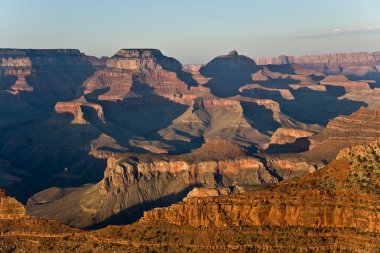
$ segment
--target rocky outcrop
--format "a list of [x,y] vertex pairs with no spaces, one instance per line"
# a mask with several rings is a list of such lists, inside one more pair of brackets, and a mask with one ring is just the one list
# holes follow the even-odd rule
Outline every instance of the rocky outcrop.
[[184,70],[189,72],[191,73],[195,72],[199,72],[201,68],[204,65],[202,64],[186,64],[182,66]]
[[209,87],[214,95],[221,97],[233,96],[238,94],[238,89],[243,86],[252,82],[252,74],[258,71],[259,69],[253,60],[247,57],[242,55],[238,55],[236,51],[233,51],[228,54],[216,57],[204,66],[200,68],[200,72],[204,77],[212,78],[205,86]]
[[138,97],[142,95],[132,90],[133,89],[149,92],[150,89],[156,94],[174,101],[182,103],[190,103],[186,98],[181,99],[182,95],[188,94],[188,86],[192,85],[192,80],[190,74],[182,70],[182,66],[176,59],[165,56],[157,49],[123,49],[118,51],[115,55],[107,59],[104,69],[98,71],[82,85],[83,92],[93,98],[101,100],[112,101],[122,100],[128,98]]
[[21,218],[26,216],[26,210],[24,206],[15,199],[6,195],[4,190],[0,190],[0,219],[16,219]]
[[[56,219],[63,223],[78,227],[100,226],[111,223],[130,223],[142,215],[142,211],[151,209],[158,206],[164,206],[180,201],[195,187],[208,189],[219,194],[228,194],[228,192],[238,192],[242,189],[259,185],[274,184],[285,178],[296,176],[315,170],[313,166],[301,161],[291,161],[286,164],[278,159],[268,160],[268,167],[258,158],[245,156],[243,151],[236,145],[219,139],[208,142],[198,150],[186,155],[136,155],[128,154],[109,158],[103,180],[96,185],[84,187],[51,201],[40,203],[38,199],[44,199],[44,195],[49,194],[49,190],[36,195],[29,200],[27,207],[30,214],[43,218]],[[60,212],[55,212],[60,205]]]
[[369,90],[371,89],[368,83],[363,81],[350,81],[346,76],[342,75],[338,75],[334,76],[328,76],[324,78],[324,79],[320,81],[320,84],[325,85],[335,86],[339,86],[344,88],[346,92],[355,91],[362,91]]
[[271,144],[280,144],[293,143],[296,139],[304,137],[309,137],[313,135],[314,134],[313,132],[300,129],[282,128],[278,128],[272,136],[271,139]]
[[288,180],[269,190],[262,190],[227,196],[216,196],[197,198],[189,198],[182,202],[165,208],[157,208],[144,213],[143,222],[162,221],[180,226],[190,226],[206,228],[213,228],[218,227],[227,229],[233,227],[258,227],[262,226],[277,227],[286,234],[289,227],[296,226],[300,228],[308,228],[312,231],[321,228],[344,229],[352,229],[353,234],[368,233],[380,233],[380,217],[377,211],[380,206],[379,195],[379,168],[377,160],[380,156],[380,143],[377,141],[368,145],[363,145],[346,149],[339,154],[336,160],[320,170],[297,179]]
[[261,89],[270,91],[274,91],[279,92],[282,97],[283,98],[289,100],[293,100],[295,99],[293,95],[291,94],[290,90],[286,89],[284,89],[268,88],[257,84],[248,84],[244,86],[240,88],[239,87],[239,92],[244,92],[244,90],[257,89]]
[[331,120],[327,125],[327,127],[318,134],[310,138],[311,143],[310,148],[309,155],[323,159],[329,160],[335,157],[340,150],[346,147],[359,144],[366,143],[373,141],[380,137],[380,115],[379,108],[375,110],[372,110],[362,107],[358,111],[346,116],[339,116]]
[[78,50],[72,49],[0,49],[0,75],[9,76],[16,76],[17,78],[10,88],[16,94],[21,91],[26,91],[31,92],[35,95],[43,94],[43,100],[51,103],[61,99],[66,100],[74,98],[77,87],[92,73],[93,69],[90,59],[88,58]]
[[11,76],[16,76],[17,78],[15,81],[12,86],[10,86],[11,90],[16,92],[21,91],[33,91],[33,87],[29,85],[27,81],[26,80],[26,76],[30,76],[31,74],[31,70],[32,68],[30,59],[27,57],[22,57],[18,58],[8,57],[9,56],[1,57],[0,55],[0,75]]
[[[370,201],[374,200],[374,196],[370,196],[363,194],[351,194],[347,193],[336,196],[332,198],[325,197],[327,192],[316,190],[304,190],[294,197],[287,194],[274,192],[275,193],[267,192],[248,193],[233,197],[223,197],[211,199],[188,199],[184,202],[179,204],[175,204],[168,208],[155,209],[145,213],[143,220],[156,220],[165,221],[180,226],[211,227],[217,227],[226,228],[230,226],[280,226],[284,228],[288,226],[295,226],[315,228],[319,227],[350,228],[356,228],[366,232],[380,232],[379,222],[379,218],[376,211],[380,204],[378,201],[373,203],[369,206],[365,205],[366,201]],[[345,201],[354,197],[357,200],[349,203]],[[319,204],[323,201],[323,207]],[[330,194],[337,194],[335,191]]]
[[87,102],[85,98],[83,97],[80,98],[73,101],[65,102],[58,102],[55,106],[55,110],[57,114],[71,114],[74,118],[72,121],[73,124],[87,124],[89,123],[85,120],[84,115],[83,108],[88,108],[93,110],[97,116],[99,120],[104,121],[104,114],[102,106],[98,104],[94,103]]
[[[93,186],[80,189],[54,201],[44,204],[31,201],[28,204],[28,212],[34,215],[45,218],[56,219],[71,226],[84,227],[114,223],[129,223],[138,218],[143,210],[148,210],[156,206],[166,205],[182,200],[195,185],[207,185],[215,187],[223,182],[227,185],[231,185],[238,181],[248,184],[260,184],[260,179],[268,183],[274,183],[278,180],[271,176],[257,159],[242,158],[234,161],[209,161],[194,163],[179,160],[175,161],[160,160],[142,161],[135,162],[136,156],[119,160],[114,158],[109,158],[103,181]],[[55,212],[57,206],[63,206],[60,213]]]
[[266,152],[270,152],[270,150],[279,149],[279,152],[290,152],[305,151],[309,149],[309,144],[310,142],[307,137],[310,137],[316,133],[311,131],[301,129],[291,128],[284,128],[278,128],[271,137],[270,142],[263,146],[263,149],[266,149]]

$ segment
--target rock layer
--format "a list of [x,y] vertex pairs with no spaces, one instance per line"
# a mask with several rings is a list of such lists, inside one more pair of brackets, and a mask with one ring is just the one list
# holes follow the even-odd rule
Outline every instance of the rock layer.
[[[261,159],[245,156],[238,146],[222,140],[209,141],[201,148],[190,154],[174,156],[154,155],[127,155],[109,158],[103,180],[96,185],[84,187],[46,203],[39,202],[48,191],[42,192],[30,199],[27,206],[29,213],[43,218],[56,219],[66,224],[79,227],[102,226],[105,222],[118,223],[132,222],[141,215],[143,210],[148,210],[157,206],[163,206],[180,201],[195,187],[214,189],[219,192],[234,190],[276,183],[284,178],[293,177],[315,170],[314,166],[302,161],[296,161],[285,163],[279,159],[268,160],[268,167],[265,166]],[[60,206],[60,212],[55,211]]]
[[[379,167],[377,161],[380,154],[380,145],[378,141],[370,144],[358,146],[341,151],[336,160],[316,172],[297,179],[290,179],[269,190],[261,190],[229,196],[215,197],[205,197],[197,199],[190,198],[166,208],[157,208],[144,214],[143,221],[163,221],[180,226],[191,226],[208,228],[215,227],[228,228],[232,226],[240,227],[245,226],[280,226],[285,234],[288,227],[296,226],[301,227],[307,227],[313,230],[320,228],[350,228],[365,232],[380,233],[380,217],[377,210],[380,206],[379,191]],[[365,163],[361,162],[364,157],[366,157]]]
[[336,54],[314,55],[305,55],[297,57],[283,55],[278,57],[261,58],[255,59],[256,63],[260,65],[265,65],[272,64],[279,65],[296,63],[316,70],[331,73],[341,73],[359,75],[364,75],[370,72],[378,72],[380,64],[380,52],[376,52],[370,53],[361,52],[359,53],[340,53]]

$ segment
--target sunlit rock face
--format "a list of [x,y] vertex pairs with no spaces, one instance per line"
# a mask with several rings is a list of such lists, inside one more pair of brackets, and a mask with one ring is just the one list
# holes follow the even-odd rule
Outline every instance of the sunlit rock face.
[[[182,155],[147,155],[127,154],[109,158],[104,173],[104,178],[96,185],[84,187],[59,196],[54,195],[55,188],[38,193],[30,199],[27,206],[29,213],[43,218],[56,219],[71,226],[80,227],[90,227],[103,226],[109,223],[130,223],[141,217],[144,210],[149,210],[157,206],[165,206],[180,201],[187,196],[192,197],[213,195],[217,196],[240,192],[252,187],[275,184],[284,179],[306,174],[315,170],[315,166],[301,160],[271,159],[265,164],[262,159],[246,156],[244,151],[236,145],[221,139],[214,139],[209,141],[200,148],[191,153]],[[59,206],[66,210],[58,213],[54,211]]]
[[362,107],[358,111],[346,116],[339,116],[331,120],[327,125],[328,126],[318,134],[310,138],[310,153],[317,153],[320,158],[331,159],[332,156],[336,156],[340,149],[354,145],[370,142],[380,138],[380,112],[379,108],[373,110]]
[[272,64],[277,65],[297,63],[298,64],[309,67],[309,68],[328,73],[342,73],[348,75],[354,75],[363,76],[371,72],[378,72],[380,64],[380,52],[368,53],[362,52],[360,53],[339,53],[335,54],[315,55],[306,55],[297,57],[289,56],[284,56],[284,55],[277,57],[259,58],[255,59],[256,63],[260,65],[267,65]]
[[198,198],[188,198],[183,202],[164,208],[158,208],[144,213],[143,221],[163,221],[180,226],[211,227],[252,226],[256,227],[265,226],[279,226],[285,234],[288,227],[294,226],[311,228],[311,230],[321,228],[351,229],[354,234],[360,231],[366,233],[371,232],[376,233],[380,232],[378,209],[380,204],[379,197],[379,170],[378,161],[380,153],[380,145],[378,140],[369,144],[364,144],[344,149],[338,154],[337,159],[318,171],[296,179],[286,180],[270,190],[260,190],[228,196],[217,196],[212,194]]
[[190,74],[183,71],[181,63],[173,58],[165,56],[158,49],[123,49],[118,51],[115,55],[106,60],[105,68],[95,73],[95,75],[86,81],[83,86],[83,93],[90,94],[95,91],[104,89],[103,94],[97,95],[91,95],[91,97],[96,97],[100,100],[108,100],[112,101],[125,99],[129,97],[134,97],[139,95],[134,92],[135,89],[138,94],[138,90],[148,92],[150,91],[156,94],[177,102],[188,103],[180,97],[189,93],[188,86],[192,84]]
[[21,218],[26,216],[26,210],[24,206],[19,202],[15,199],[6,195],[4,190],[0,190],[0,219],[14,219]]

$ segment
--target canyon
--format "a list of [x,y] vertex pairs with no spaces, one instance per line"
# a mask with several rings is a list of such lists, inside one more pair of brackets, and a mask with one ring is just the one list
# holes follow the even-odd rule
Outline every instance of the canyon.
[[[75,49],[0,49],[0,187],[6,190],[0,194],[0,221],[4,242],[0,247],[17,247],[14,240],[22,240],[20,247],[44,250],[54,249],[78,251],[103,247],[104,252],[123,251],[129,247],[180,250],[193,251],[273,250],[291,251],[298,246],[306,250],[352,250],[362,247],[364,252],[374,251],[379,244],[378,187],[377,159],[380,134],[380,53],[353,53],[295,57],[285,56],[258,59],[238,54],[235,50],[211,59],[208,63],[183,65],[176,59],[166,56],[159,49],[121,49],[112,56],[99,58],[88,56]],[[283,239],[288,237],[299,238],[297,243],[289,244]],[[208,239],[197,238],[197,233],[205,233]],[[42,229],[32,233],[33,223]],[[238,230],[241,238],[229,238]],[[302,236],[306,234],[312,235],[306,242]],[[351,236],[357,238],[356,242],[347,240]],[[276,244],[267,243],[276,237]],[[65,246],[62,238],[70,242]]]
[[61,225],[55,221],[39,219],[28,215],[21,203],[1,192],[0,199],[0,207],[1,249],[46,251],[51,250],[81,252],[85,250],[108,252],[123,252],[127,251],[142,252],[149,250],[183,252],[204,252],[205,250],[214,252],[259,251],[279,251],[285,252],[304,251],[347,251],[376,252],[380,243],[380,217],[378,213],[380,188],[379,168],[380,146],[379,140],[371,143],[358,145],[343,149],[331,163],[315,172],[295,179],[288,179],[275,186],[250,191],[224,194],[218,196],[209,191],[196,191],[197,194],[190,194],[183,201],[165,208],[155,208],[144,213],[143,218],[131,225],[111,226],[99,230],[85,231]]

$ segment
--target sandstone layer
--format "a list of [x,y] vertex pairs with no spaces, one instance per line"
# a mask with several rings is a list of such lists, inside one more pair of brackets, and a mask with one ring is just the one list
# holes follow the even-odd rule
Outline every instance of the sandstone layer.
[[198,198],[187,198],[183,202],[164,208],[157,208],[151,211],[145,212],[142,222],[164,222],[183,227],[201,227],[205,229],[214,229],[218,228],[229,229],[233,227],[270,227],[268,233],[272,233],[272,237],[278,234],[278,230],[282,230],[281,234],[291,234],[291,228],[296,227],[303,229],[307,228],[318,233],[324,229],[331,229],[335,231],[351,231],[351,236],[356,238],[360,235],[367,235],[361,238],[362,246],[358,246],[354,242],[341,244],[337,241],[335,246],[341,249],[369,252],[374,252],[376,246],[365,241],[372,241],[370,234],[378,236],[380,232],[380,217],[377,211],[380,205],[379,190],[380,177],[378,162],[380,155],[380,143],[377,141],[372,143],[356,146],[342,150],[337,157],[337,159],[318,171],[300,178],[287,180],[272,189],[256,191],[227,196],[214,196]]
[[305,55],[297,57],[283,55],[278,57],[260,58],[254,60],[260,65],[265,65],[272,64],[279,65],[296,63],[314,69],[321,71],[324,71],[332,73],[340,73],[358,75],[364,75],[370,72],[378,72],[380,64],[380,52],[376,52],[370,53],[361,52],[359,53],[339,53],[335,54],[315,55]]
[[359,110],[347,116],[339,116],[330,121],[325,129],[318,134],[310,138],[310,155],[316,159],[325,159],[329,160],[337,155],[340,149],[347,147],[376,140],[380,137],[380,118],[379,109],[372,110],[362,107]]
[[225,192],[238,191],[252,187],[274,184],[286,178],[302,175],[315,170],[315,165],[300,160],[288,161],[275,158],[267,160],[266,164],[259,158],[245,156],[244,152],[235,145],[219,139],[209,141],[199,149],[190,154],[173,156],[163,155],[138,155],[129,154],[109,158],[103,180],[94,186],[85,186],[77,190],[58,197],[51,195],[48,190],[35,195],[28,202],[28,213],[44,218],[56,219],[63,223],[73,226],[80,227],[102,226],[107,223],[130,223],[142,215],[142,211],[151,209],[157,206],[165,206],[180,201],[195,187],[213,189],[219,192]]

